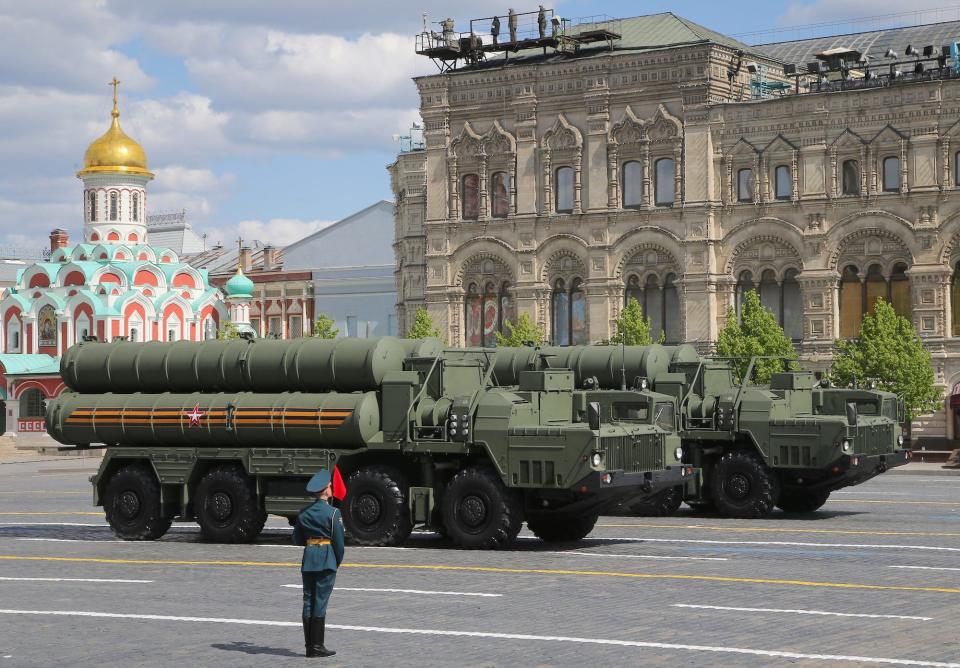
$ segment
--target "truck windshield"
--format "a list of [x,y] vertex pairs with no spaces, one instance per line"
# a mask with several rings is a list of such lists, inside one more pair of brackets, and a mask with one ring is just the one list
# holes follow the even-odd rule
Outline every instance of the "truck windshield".
[[896,401],[893,399],[884,399],[882,405],[882,415],[896,422],[898,421],[898,411]]
[[654,421],[656,426],[668,431],[673,431],[676,426],[675,410],[673,404],[669,403],[657,403],[655,410],[655,417]]
[[613,421],[626,422],[639,422],[648,423],[649,411],[647,404],[631,403],[613,403]]
[[866,401],[861,399],[856,401],[857,411],[858,415],[867,415],[874,416],[879,414],[878,409],[877,402],[871,401]]

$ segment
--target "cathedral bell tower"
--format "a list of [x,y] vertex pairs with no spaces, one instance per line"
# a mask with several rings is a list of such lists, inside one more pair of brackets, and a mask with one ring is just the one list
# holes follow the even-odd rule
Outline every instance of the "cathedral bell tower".
[[84,236],[87,243],[102,243],[136,245],[147,243],[146,220],[146,184],[155,176],[148,170],[146,154],[140,144],[126,134],[120,127],[117,88],[120,82],[115,78],[109,83],[113,88],[112,122],[107,132],[91,143],[85,152],[83,168],[76,174],[84,183]]

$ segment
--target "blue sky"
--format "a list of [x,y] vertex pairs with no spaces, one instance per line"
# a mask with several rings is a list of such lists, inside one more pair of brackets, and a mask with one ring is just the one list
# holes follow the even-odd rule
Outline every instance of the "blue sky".
[[[147,3],[137,0],[0,0],[0,156],[0,245],[43,247],[50,228],[66,227],[75,239],[81,230],[80,182],[74,177],[86,146],[109,126],[110,90],[106,84],[115,74],[121,79],[121,124],[144,145],[157,179],[149,186],[151,212],[186,209],[196,228],[212,242],[255,237],[283,245],[391,194],[385,166],[394,159],[397,146],[392,137],[416,120],[418,100],[411,77],[433,71],[432,63],[413,54],[413,35],[420,30],[422,10],[434,21],[449,15],[463,25],[472,17],[506,13],[507,3],[482,0],[422,0],[418,3],[385,1],[279,0],[269,3],[246,0],[169,0]],[[865,0],[748,0],[740,2],[628,2],[624,0],[567,0],[550,5],[564,18],[604,14],[616,17],[671,11],[727,35],[777,29],[781,31],[744,41],[777,41],[810,35],[792,30],[798,25],[827,23],[818,32],[832,34],[872,28],[873,24],[849,24],[849,19],[900,12],[904,6]],[[901,24],[958,18],[956,8],[940,12],[879,20]],[[910,11],[936,6],[927,0],[917,0]],[[519,12],[537,9],[533,2],[514,5]]]

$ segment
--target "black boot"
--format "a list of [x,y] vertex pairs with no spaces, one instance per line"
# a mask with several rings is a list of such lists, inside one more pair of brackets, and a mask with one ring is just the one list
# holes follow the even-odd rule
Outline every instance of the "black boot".
[[304,637],[306,653],[306,657],[315,657],[316,655],[312,640],[312,635],[311,618],[307,617],[302,617]]
[[335,651],[327,649],[324,645],[325,631],[325,617],[315,617],[310,620],[312,649],[314,657],[327,657],[335,655]]

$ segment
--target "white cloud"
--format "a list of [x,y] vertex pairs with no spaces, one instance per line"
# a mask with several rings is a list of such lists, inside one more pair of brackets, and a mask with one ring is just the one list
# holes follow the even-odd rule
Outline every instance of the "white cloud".
[[337,221],[315,220],[306,221],[294,218],[274,218],[266,221],[256,220],[246,220],[233,225],[224,225],[210,226],[198,225],[194,227],[199,234],[207,233],[208,246],[219,242],[225,245],[232,243],[238,238],[249,240],[256,240],[282,247],[288,245],[332,224]]
[[935,2],[931,0],[916,0],[908,7],[891,5],[887,6],[879,5],[873,0],[813,0],[808,2],[791,2],[777,21],[778,25],[790,27],[865,19],[862,24],[828,26],[828,34],[840,34],[848,32],[858,32],[893,26],[958,19],[958,14],[955,8],[951,10],[945,9],[942,2]]
[[203,168],[191,168],[180,165],[171,165],[156,170],[156,185],[152,190],[154,197],[165,192],[185,193],[208,192],[221,192],[234,183],[234,175],[230,174],[217,175],[212,170]]

